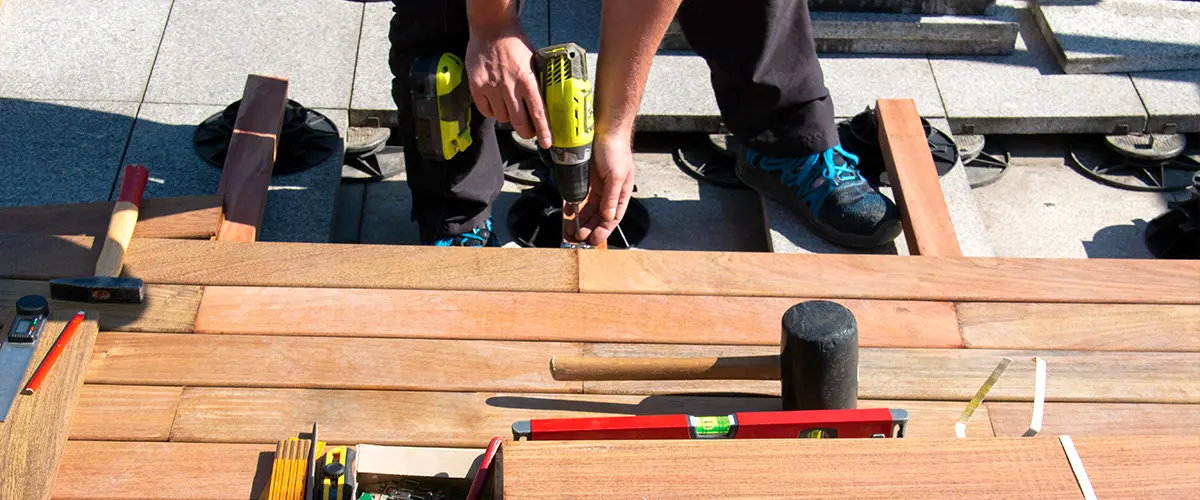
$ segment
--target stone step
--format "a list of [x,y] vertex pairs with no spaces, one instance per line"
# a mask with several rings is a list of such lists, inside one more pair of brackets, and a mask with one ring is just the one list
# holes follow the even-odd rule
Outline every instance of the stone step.
[[[980,16],[945,16],[910,14],[841,12],[811,12],[815,40],[818,53],[893,54],[928,54],[951,55],[984,54],[1009,54],[1013,51],[1017,33],[1016,23]],[[691,50],[677,22],[673,22],[659,48],[665,50]]]
[[1200,69],[1200,3],[1170,0],[1102,0],[1086,2],[1075,0],[1042,0],[1031,4],[1031,10],[1063,71],[1070,74],[1181,70]]
[[869,12],[903,13],[967,15],[988,13],[995,0],[808,0],[810,11]]

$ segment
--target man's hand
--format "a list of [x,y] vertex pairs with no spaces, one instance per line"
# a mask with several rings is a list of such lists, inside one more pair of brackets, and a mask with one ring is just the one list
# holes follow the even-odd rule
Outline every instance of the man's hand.
[[589,169],[590,175],[590,190],[588,198],[579,215],[582,222],[580,230],[576,237],[580,241],[586,241],[594,245],[599,245],[606,242],[626,213],[634,186],[635,168],[630,144],[626,138],[619,137],[614,140],[597,140],[593,145],[593,158]]
[[521,27],[513,20],[482,27],[472,26],[466,53],[466,65],[469,86],[474,103],[482,114],[502,122],[509,122],[520,136],[527,139],[535,137],[544,149],[551,146],[551,136],[533,62],[533,48]]

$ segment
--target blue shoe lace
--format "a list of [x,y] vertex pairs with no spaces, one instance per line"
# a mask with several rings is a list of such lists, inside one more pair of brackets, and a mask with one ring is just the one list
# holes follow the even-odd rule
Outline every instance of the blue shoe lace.
[[[492,230],[492,219],[485,219],[483,228],[476,228],[469,232],[465,232],[454,236],[437,240],[434,242],[434,246],[444,247],[457,246],[469,246],[464,244],[469,240],[474,240],[480,242],[479,246],[487,246]],[[487,231],[487,236],[480,234],[481,229]]]
[[[828,196],[844,183],[859,181],[866,182],[856,167],[859,161],[858,157],[844,150],[839,144],[820,153],[816,153],[804,158],[778,158],[765,156],[748,148],[743,149],[746,161],[767,171],[778,173],[782,182],[807,204],[814,217],[819,217],[820,208]],[[834,158],[835,153],[843,157],[844,161],[840,166]],[[816,175],[822,177],[824,182],[816,183]],[[816,168],[819,163],[821,168]]]

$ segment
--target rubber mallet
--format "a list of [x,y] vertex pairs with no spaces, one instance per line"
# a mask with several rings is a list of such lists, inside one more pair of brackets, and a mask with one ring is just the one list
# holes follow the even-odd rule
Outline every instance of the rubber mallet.
[[781,355],[727,357],[661,358],[554,357],[551,361],[551,374],[556,381],[700,380],[782,380],[783,409],[787,410],[856,409],[858,386],[858,328],[853,314],[841,304],[828,301],[808,301],[793,306],[782,317]]
[[144,299],[144,284],[141,279],[120,277],[124,262],[125,252],[129,244],[137,222],[141,200],[148,178],[148,170],[142,165],[127,165],[124,170],[123,181],[95,270],[95,277],[53,279],[49,283],[52,298],[59,300],[89,302],[141,303]]

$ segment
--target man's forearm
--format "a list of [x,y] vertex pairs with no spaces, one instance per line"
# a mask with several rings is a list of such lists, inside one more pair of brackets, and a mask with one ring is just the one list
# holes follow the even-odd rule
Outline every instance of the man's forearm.
[[671,20],[680,4],[680,0],[604,0],[602,10],[600,53],[597,70],[595,103],[597,140],[631,140],[633,128],[645,83],[654,55]]
[[516,23],[518,15],[518,0],[466,0],[469,29],[473,32],[480,30],[487,30],[499,28],[506,28]]

